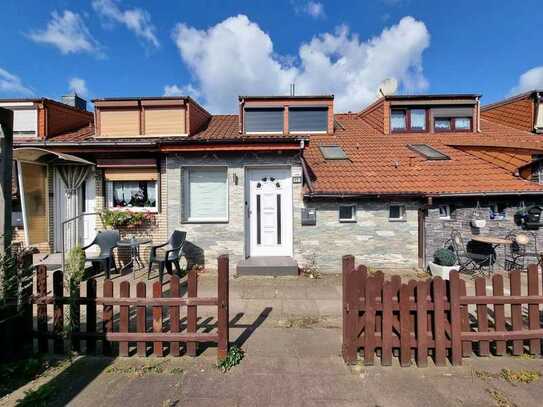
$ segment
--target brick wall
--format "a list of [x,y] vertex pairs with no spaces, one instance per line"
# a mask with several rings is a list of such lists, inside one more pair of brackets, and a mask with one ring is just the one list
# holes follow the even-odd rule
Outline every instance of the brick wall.
[[68,131],[74,130],[85,126],[89,124],[89,122],[93,121],[93,114],[89,112],[76,109],[54,101],[46,101],[47,117],[47,137],[49,137]]

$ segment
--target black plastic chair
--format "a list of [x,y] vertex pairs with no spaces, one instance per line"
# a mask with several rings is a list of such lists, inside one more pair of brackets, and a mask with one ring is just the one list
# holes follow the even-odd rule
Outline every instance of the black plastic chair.
[[[149,259],[148,278],[149,280],[153,263],[159,263],[159,279],[162,284],[164,271],[165,267],[169,273],[173,274],[172,265],[174,264],[180,277],[181,275],[181,269],[179,261],[180,258],[183,254],[182,249],[186,239],[186,232],[176,230],[171,235],[167,242],[157,245],[151,246],[150,258]],[[157,249],[164,248],[162,253],[157,253]]]
[[118,272],[114,257],[113,251],[117,246],[120,239],[120,234],[118,230],[107,230],[105,231],[99,231],[92,243],[91,243],[81,249],[85,250],[95,245],[99,246],[100,250],[99,254],[95,256],[86,257],[86,260],[91,262],[95,273],[100,272],[100,266],[104,265],[106,276],[109,280],[110,276],[110,273],[112,266],[116,272]]

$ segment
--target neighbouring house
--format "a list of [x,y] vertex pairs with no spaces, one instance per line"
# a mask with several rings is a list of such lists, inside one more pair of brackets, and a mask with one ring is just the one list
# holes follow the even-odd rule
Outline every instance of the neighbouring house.
[[[86,125],[45,139],[38,138],[15,141],[16,152],[46,151],[52,154],[48,166],[49,205],[59,209],[44,212],[49,216],[48,240],[51,251],[62,251],[61,239],[63,220],[108,209],[152,214],[153,221],[123,230],[124,234],[149,237],[163,242],[174,229],[187,231],[186,253],[190,262],[212,268],[217,254],[228,253],[240,273],[295,273],[298,267],[314,260],[323,272],[339,272],[342,254],[355,254],[358,262],[382,268],[424,268],[435,250],[446,242],[452,229],[460,229],[468,238],[471,233],[492,233],[503,235],[515,227],[512,214],[520,207],[541,202],[543,188],[533,174],[543,150],[543,142],[531,132],[493,121],[481,114],[480,95],[446,95],[386,96],[357,113],[334,113],[334,96],[239,96],[239,115],[212,115],[190,97],[103,98],[94,100],[95,112],[94,127]],[[104,228],[101,218],[89,214],[90,228],[75,222],[64,241],[87,241],[94,230]],[[484,229],[473,231],[469,225],[475,211],[488,220]],[[61,209],[66,202],[72,202],[70,211]]]
[[[56,154],[47,148],[48,142],[66,137],[74,141],[78,136],[93,132],[93,113],[86,111],[86,101],[76,95],[66,95],[61,102],[45,98],[23,99],[0,99],[0,107],[13,110],[13,147],[18,147],[14,152],[13,157],[16,162],[14,166],[12,196],[14,241],[34,246],[45,252],[54,251],[54,230],[58,226],[53,220],[58,209],[58,202],[66,202],[62,183],[55,182],[55,168],[60,168],[69,163],[85,163],[83,159],[69,155]],[[32,148],[20,148],[26,145],[32,146]]]

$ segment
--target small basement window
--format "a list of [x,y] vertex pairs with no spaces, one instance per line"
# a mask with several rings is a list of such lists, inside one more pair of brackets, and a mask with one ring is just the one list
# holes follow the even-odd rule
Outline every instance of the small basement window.
[[409,144],[407,147],[416,152],[428,160],[448,160],[451,158],[446,155],[426,144]]
[[352,204],[348,205],[339,205],[339,221],[344,223],[351,222],[356,222],[356,205]]
[[321,152],[325,160],[343,160],[347,159],[347,157],[344,151],[341,146],[335,145],[330,145],[326,146],[319,146]]
[[405,220],[406,213],[406,209],[404,205],[390,205],[389,210],[389,220],[394,221],[398,221]]

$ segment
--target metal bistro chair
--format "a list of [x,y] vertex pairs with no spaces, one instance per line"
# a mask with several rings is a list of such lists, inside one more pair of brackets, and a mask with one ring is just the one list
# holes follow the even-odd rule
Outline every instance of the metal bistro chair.
[[[483,249],[482,245],[465,245],[462,237],[459,231],[455,230],[451,232],[451,240],[453,248],[456,254],[460,272],[466,272],[470,274],[474,274],[478,272],[482,273],[485,267],[492,271],[496,258],[494,250],[488,251]],[[469,243],[477,243],[473,241]]]
[[[181,275],[181,269],[179,261],[180,258],[183,254],[182,249],[186,239],[186,232],[176,230],[171,235],[167,242],[157,245],[152,246],[149,259],[148,278],[149,280],[153,263],[159,263],[159,279],[162,284],[164,269],[165,267],[169,273],[172,274],[172,264],[174,264],[179,275]],[[162,253],[157,253],[157,249],[164,248]]]
[[120,234],[118,230],[108,230],[104,231],[99,231],[92,243],[82,248],[84,251],[94,245],[98,246],[100,250],[99,254],[96,256],[90,256],[85,258],[92,263],[95,273],[98,273],[101,265],[104,265],[106,277],[109,279],[112,265],[116,273],[118,270],[114,258],[113,250],[116,248],[120,238]]
[[508,233],[506,238],[512,240],[513,243],[509,246],[509,250],[507,250],[505,260],[505,267],[507,271],[516,270],[526,270],[526,263],[529,258],[534,258],[536,263],[540,263],[540,257],[537,248],[537,237],[535,233],[514,231]]

